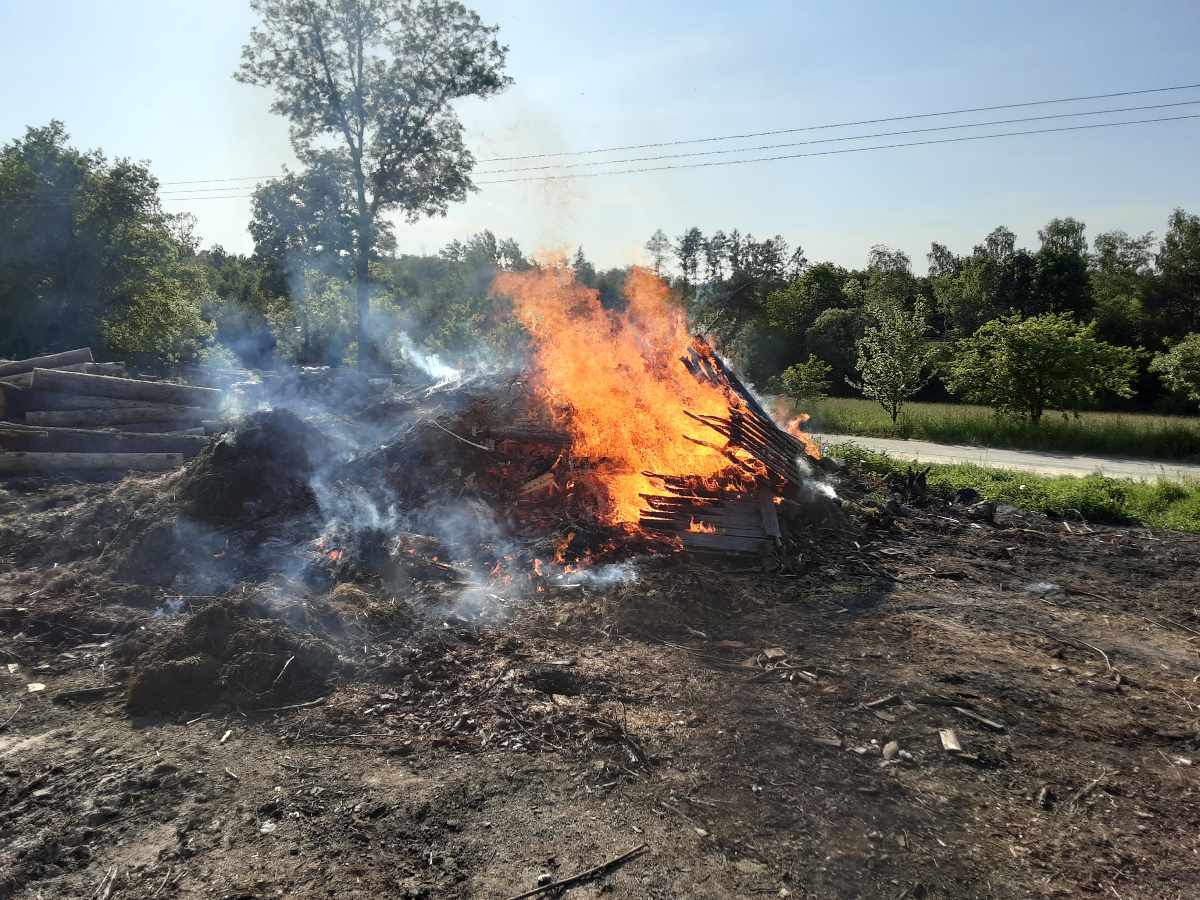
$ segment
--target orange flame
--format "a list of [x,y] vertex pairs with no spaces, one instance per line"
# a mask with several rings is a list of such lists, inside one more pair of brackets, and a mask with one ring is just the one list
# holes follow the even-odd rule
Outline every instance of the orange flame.
[[695,424],[683,411],[719,416],[728,415],[729,402],[720,388],[696,380],[680,362],[691,341],[683,309],[672,300],[668,285],[648,270],[632,268],[625,284],[626,311],[618,313],[603,309],[597,291],[576,283],[572,270],[561,262],[529,271],[499,273],[493,286],[496,292],[512,299],[515,314],[533,338],[537,365],[534,385],[553,414],[572,435],[574,454],[595,464],[609,507],[602,514],[611,522],[637,523],[642,494],[660,492],[642,470],[675,475],[714,476],[729,466],[729,461],[719,453],[686,440],[682,435],[696,432]]
[[712,524],[697,521],[693,516],[688,527],[689,532],[695,533],[714,534],[717,532],[716,526]]
[[811,434],[801,428],[811,419],[808,414],[801,413],[789,419],[783,429],[801,442],[805,447],[809,455],[814,459],[821,459],[822,455],[819,443],[813,438]]

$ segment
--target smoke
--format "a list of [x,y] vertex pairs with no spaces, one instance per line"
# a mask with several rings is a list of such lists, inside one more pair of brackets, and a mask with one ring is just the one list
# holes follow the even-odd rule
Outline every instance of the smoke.
[[460,380],[464,374],[464,370],[453,367],[442,361],[439,357],[420,348],[405,331],[397,331],[390,337],[398,346],[405,360],[439,383]]

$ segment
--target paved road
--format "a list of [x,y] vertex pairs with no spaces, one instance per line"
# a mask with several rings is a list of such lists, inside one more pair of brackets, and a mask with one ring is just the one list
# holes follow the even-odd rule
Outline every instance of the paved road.
[[984,466],[1019,470],[1045,474],[1082,476],[1098,472],[1111,477],[1150,481],[1161,477],[1200,479],[1200,465],[1125,458],[1082,456],[1069,453],[996,449],[961,445],[946,445],[920,441],[827,434],[818,434],[817,438],[824,443],[850,442],[866,449],[884,452],[898,459],[922,461],[926,463],[951,463],[966,462]]

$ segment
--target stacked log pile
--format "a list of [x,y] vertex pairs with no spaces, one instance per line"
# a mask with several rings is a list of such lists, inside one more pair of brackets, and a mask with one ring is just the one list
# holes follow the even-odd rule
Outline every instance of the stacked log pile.
[[21,360],[0,362],[0,475],[98,471],[163,471],[179,467],[207,443],[206,433],[215,429],[223,396],[220,390],[144,377],[129,378],[123,363],[96,363],[87,348]]

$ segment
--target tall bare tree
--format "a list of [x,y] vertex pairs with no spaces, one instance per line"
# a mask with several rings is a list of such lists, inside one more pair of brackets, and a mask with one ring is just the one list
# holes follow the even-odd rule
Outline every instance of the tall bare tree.
[[[346,201],[351,214],[360,367],[370,365],[374,353],[369,334],[369,264],[380,233],[380,216],[396,210],[413,222],[423,216],[444,215],[450,203],[462,201],[474,187],[470,178],[475,160],[463,141],[463,127],[452,104],[463,97],[490,97],[512,82],[503,74],[507,48],[496,41],[497,27],[484,25],[477,14],[455,0],[250,0],[261,21],[252,31],[235,78],[246,83],[272,87],[277,94],[271,110],[290,119],[293,148],[306,165],[322,158],[324,171],[345,171]],[[342,160],[342,167],[328,165],[331,152]]]

